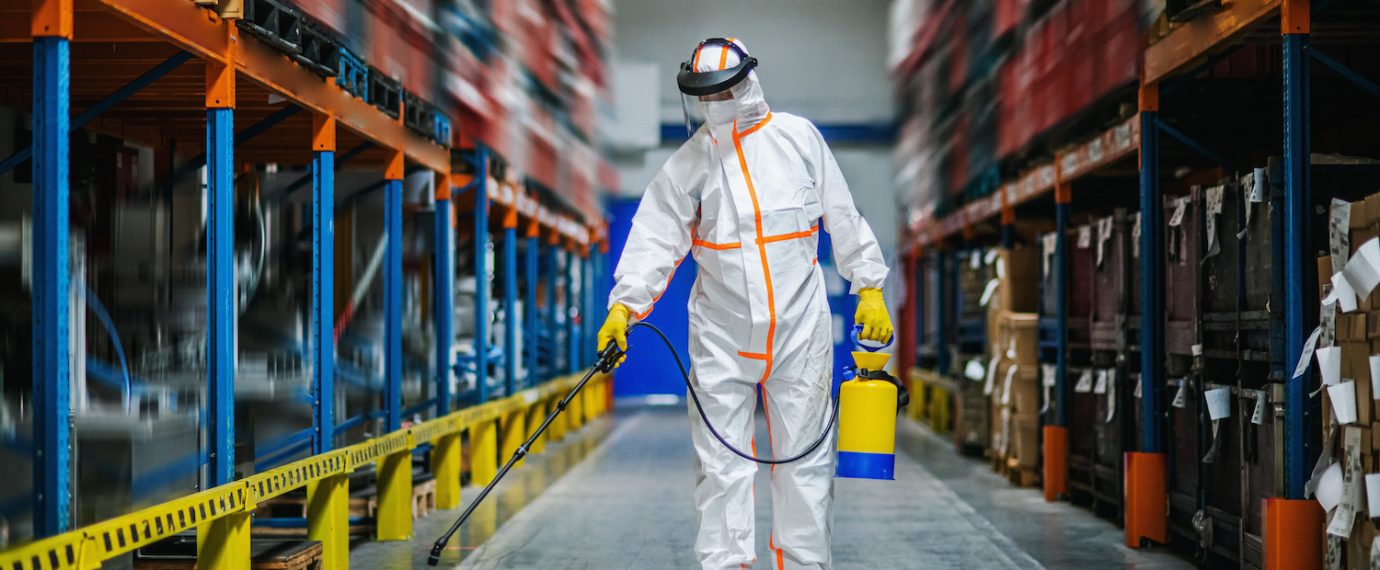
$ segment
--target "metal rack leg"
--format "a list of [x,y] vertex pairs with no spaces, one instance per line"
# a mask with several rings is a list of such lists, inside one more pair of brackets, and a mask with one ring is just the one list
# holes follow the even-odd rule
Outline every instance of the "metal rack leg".
[[[401,380],[402,368],[401,318],[403,267],[402,196],[405,158],[401,151],[395,151],[385,175],[385,224],[388,237],[385,261],[385,356],[386,376],[385,383],[386,431],[391,432],[401,429]],[[405,449],[380,458],[377,462],[378,486],[378,505],[376,521],[376,538],[381,541],[401,541],[410,539],[412,528],[411,496],[412,488],[411,449]]]
[[454,234],[451,223],[451,176],[447,174],[437,175],[433,221],[433,318],[436,335],[435,356],[436,380],[436,417],[450,412],[453,396],[451,386],[453,357],[454,273]]
[[474,217],[475,273],[476,284],[475,295],[475,327],[474,348],[476,368],[476,391],[478,402],[483,403],[489,399],[488,384],[489,321],[490,289],[489,284],[490,268],[488,264],[490,244],[488,215],[489,203],[487,190],[488,178],[488,157],[486,148],[480,146],[475,151],[476,168],[473,184],[475,213]]
[[[69,127],[71,2],[49,2],[47,9],[34,11],[34,30],[41,30],[46,20],[57,29],[50,29],[47,35],[35,35],[33,47],[34,126],[33,187],[33,235],[32,332],[34,420],[33,443],[35,536],[50,536],[66,531],[70,525],[71,452],[69,398],[69,214]],[[60,29],[59,21],[66,21],[66,30]]]

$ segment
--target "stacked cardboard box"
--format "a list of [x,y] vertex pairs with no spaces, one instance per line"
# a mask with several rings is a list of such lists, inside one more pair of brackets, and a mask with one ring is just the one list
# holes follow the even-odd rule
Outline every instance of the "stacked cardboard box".
[[1038,357],[1037,316],[1034,312],[1038,293],[1039,258],[1037,248],[1026,247],[998,251],[995,288],[988,303],[988,369],[984,391],[989,398],[992,446],[990,451],[995,469],[1009,474],[1014,482],[1023,485],[1036,484],[1035,473],[1039,463],[1039,411],[1041,407]]
[[[1380,512],[1368,512],[1367,496],[1380,490],[1367,489],[1366,476],[1380,472],[1380,438],[1374,436],[1380,429],[1380,411],[1377,406],[1372,374],[1372,355],[1380,355],[1380,286],[1364,296],[1343,297],[1351,292],[1334,292],[1334,284],[1348,283],[1342,275],[1347,262],[1365,263],[1367,256],[1360,252],[1367,243],[1380,235],[1380,193],[1361,201],[1350,203],[1334,202],[1329,230],[1331,254],[1318,259],[1320,293],[1338,296],[1334,309],[1325,305],[1322,316],[1323,330],[1318,342],[1317,357],[1325,386],[1323,424],[1325,461],[1336,464],[1329,468],[1341,474],[1340,501],[1333,507],[1327,489],[1320,488],[1318,494],[1325,507],[1332,507],[1327,516],[1328,526],[1325,532],[1329,567],[1370,568],[1376,529],[1373,517],[1380,516]],[[1329,366],[1334,359],[1340,362]]]

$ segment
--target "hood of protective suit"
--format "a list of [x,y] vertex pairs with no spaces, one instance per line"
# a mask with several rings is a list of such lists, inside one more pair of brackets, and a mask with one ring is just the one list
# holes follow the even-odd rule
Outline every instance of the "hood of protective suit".
[[[704,111],[706,121],[712,125],[721,125],[737,121],[737,128],[742,131],[756,124],[766,117],[770,110],[766,101],[754,70],[742,81],[730,88],[733,98],[725,101],[701,101],[700,105]],[[691,65],[695,72],[717,71],[738,65],[741,59],[737,52],[729,48],[717,45],[706,45],[696,50]],[[746,53],[750,53],[740,39],[728,38]]]

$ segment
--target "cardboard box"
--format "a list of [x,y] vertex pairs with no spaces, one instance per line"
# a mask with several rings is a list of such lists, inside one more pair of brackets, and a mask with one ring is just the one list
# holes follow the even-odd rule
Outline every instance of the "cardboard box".
[[1015,459],[1019,467],[1028,469],[1038,467],[1041,453],[1039,438],[1040,433],[1039,418],[1037,414],[1016,414],[1011,417],[1011,438],[1008,448],[1008,456]]
[[1376,536],[1376,530],[1374,522],[1362,516],[1354,524],[1351,535],[1346,539],[1346,569],[1351,570],[1369,570],[1370,566],[1370,552],[1372,543]]
[[1000,273],[1003,277],[996,293],[997,303],[1002,311],[1033,313],[1038,309],[1039,284],[1041,267],[1038,246],[1023,246],[1012,249],[1002,249],[999,253],[998,262],[1001,266]]
[[1347,341],[1338,343],[1341,348],[1341,376],[1343,380],[1353,380],[1355,384],[1357,400],[1357,423],[1368,427],[1374,418],[1374,403],[1372,399],[1369,365],[1370,343],[1363,341]]
[[999,367],[996,388],[993,394],[993,400],[1000,403],[1005,380],[1012,366],[1018,367],[1011,380],[1010,392],[1006,407],[1014,413],[1025,414],[1037,414],[1042,406],[1041,401],[1040,367],[1036,365],[1021,364],[1009,361],[1003,361]]
[[1038,316],[1033,313],[1022,313],[1004,312],[999,315],[999,329],[998,342],[993,349],[1001,351],[999,355],[1018,364],[1034,367],[1038,365],[1039,358],[1037,324]]

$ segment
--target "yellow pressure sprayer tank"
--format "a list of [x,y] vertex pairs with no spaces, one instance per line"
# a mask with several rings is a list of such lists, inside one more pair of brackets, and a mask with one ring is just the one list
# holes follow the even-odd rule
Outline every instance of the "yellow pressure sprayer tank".
[[856,367],[845,371],[839,394],[837,477],[894,480],[894,466],[896,419],[899,412],[908,403],[908,395],[903,384],[883,370],[891,355],[874,351],[890,346],[890,341],[883,346],[871,347],[860,343],[857,337],[860,327],[855,326],[850,335],[855,346],[862,349],[851,352]]

